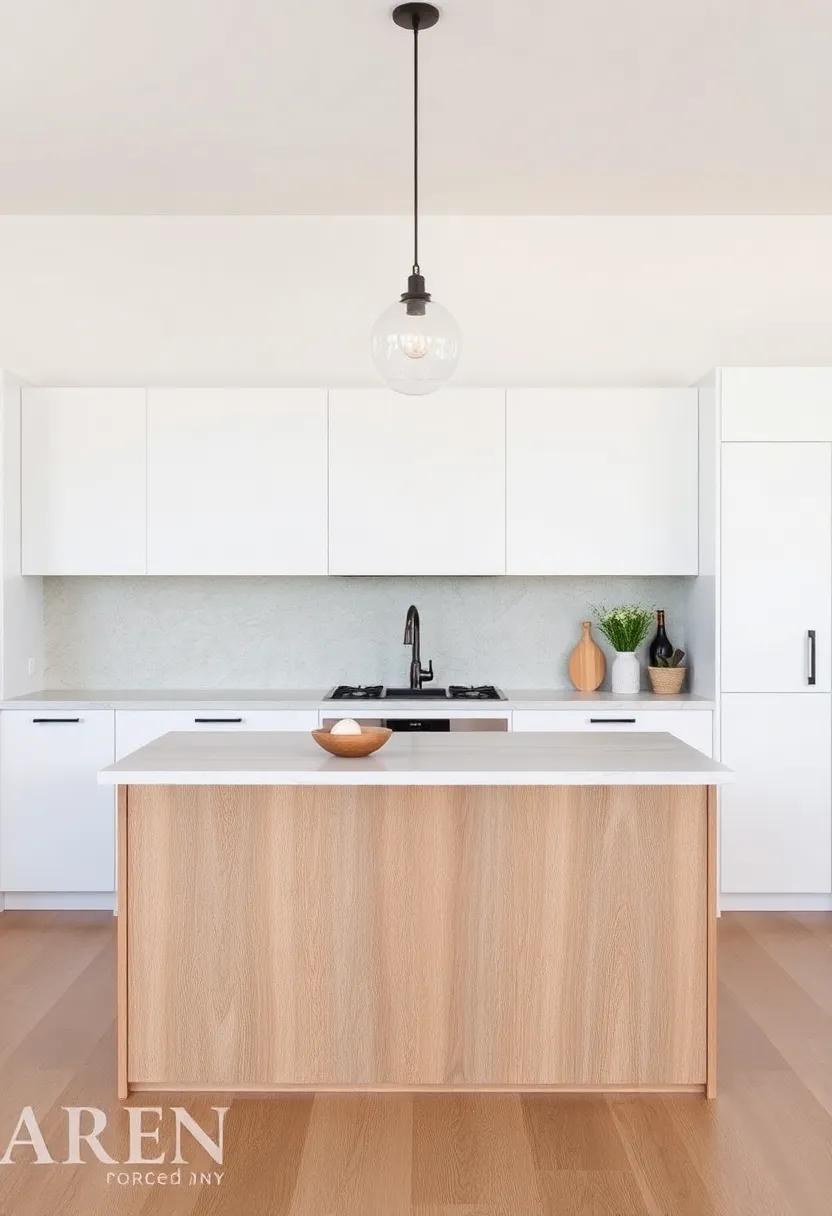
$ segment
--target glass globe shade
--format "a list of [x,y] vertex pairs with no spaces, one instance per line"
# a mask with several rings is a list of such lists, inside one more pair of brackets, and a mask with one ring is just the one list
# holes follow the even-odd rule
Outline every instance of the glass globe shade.
[[408,301],[397,301],[382,313],[373,328],[371,345],[373,361],[382,379],[395,391],[406,394],[422,395],[434,391],[448,380],[457,365],[461,347],[461,333],[453,317],[443,306],[432,300],[424,302],[423,315],[408,314]]

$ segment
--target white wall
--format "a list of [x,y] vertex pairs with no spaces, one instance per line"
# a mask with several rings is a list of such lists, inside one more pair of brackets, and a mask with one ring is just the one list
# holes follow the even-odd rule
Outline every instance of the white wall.
[[[4,371],[0,376],[0,441],[2,480],[2,494],[0,498],[0,536],[2,540],[2,578],[0,582],[0,696],[11,697],[41,687],[43,680],[43,613],[42,580],[38,578],[23,578],[20,574],[20,429],[21,423],[20,380]],[[31,658],[34,670],[28,669]]]
[[[15,217],[0,217],[0,361],[35,383],[343,384],[373,382],[367,335],[376,316],[402,289],[409,259],[409,225],[399,217]],[[424,220],[422,250],[429,286],[455,313],[465,333],[458,380],[471,383],[690,384],[718,364],[826,364],[832,362],[832,217],[429,217]],[[563,683],[563,659],[587,600],[626,598],[628,589],[580,587],[575,580],[430,580],[381,583],[377,580],[152,580],[47,580],[48,669],[43,682],[54,684],[323,685],[340,678],[394,679],[406,669],[398,640],[404,608],[414,597],[426,613],[426,646],[444,679],[493,680],[538,686]],[[26,645],[5,657],[11,683],[19,683]],[[673,592],[641,586],[629,590],[671,603]],[[685,615],[688,592],[677,590],[676,616]],[[670,635],[684,645],[683,628]]]
[[[0,361],[35,383],[218,383],[339,384],[372,381],[367,335],[376,316],[403,288],[409,261],[409,226],[402,217],[6,217],[0,217]],[[832,217],[676,217],[433,217],[424,220],[422,251],[429,287],[458,316],[466,343],[457,379],[474,383],[689,384],[718,364],[832,363]]]
[[675,644],[686,646],[688,605],[694,579],[508,578],[164,578],[150,578],[48,578],[44,580],[48,686],[99,688],[161,687],[174,688],[324,688],[337,682],[407,683],[409,652],[402,643],[405,614],[411,601],[421,609],[423,660],[433,659],[438,684],[492,682],[513,688],[567,687],[566,658],[579,637],[579,623],[594,604],[639,600],[668,610],[668,633]]

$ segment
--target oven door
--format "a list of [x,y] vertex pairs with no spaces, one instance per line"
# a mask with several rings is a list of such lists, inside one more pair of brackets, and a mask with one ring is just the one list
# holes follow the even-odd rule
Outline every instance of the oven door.
[[[478,715],[469,714],[451,715],[436,712],[414,714],[401,711],[372,717],[362,716],[354,718],[363,726],[385,726],[395,731],[458,732],[477,732],[508,731],[510,719],[509,711]],[[320,726],[324,729],[330,729],[339,718],[328,712],[321,716]],[[340,717],[351,716],[343,713]]]

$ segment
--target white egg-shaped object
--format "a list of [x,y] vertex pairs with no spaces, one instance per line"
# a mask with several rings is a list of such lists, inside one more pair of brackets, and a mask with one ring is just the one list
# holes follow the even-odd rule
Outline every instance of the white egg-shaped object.
[[356,720],[349,718],[338,720],[331,728],[331,734],[336,735],[357,735],[362,733],[360,724]]

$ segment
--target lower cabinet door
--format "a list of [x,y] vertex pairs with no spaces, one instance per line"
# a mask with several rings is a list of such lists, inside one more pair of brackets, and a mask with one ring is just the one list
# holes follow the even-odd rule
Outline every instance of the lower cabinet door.
[[315,729],[318,725],[318,710],[243,710],[227,708],[220,710],[125,710],[116,712],[116,758],[121,759],[133,751],[172,731],[217,731],[240,730],[269,731],[302,731]]
[[115,882],[114,841],[114,789],[97,785],[97,771],[114,761],[114,716],[112,711],[60,711],[4,710],[0,716],[0,889],[10,892],[111,892]]
[[789,893],[824,894],[832,889],[832,703],[829,694],[724,694],[722,701],[722,761],[736,772],[735,781],[721,788],[721,889],[726,893]]
[[713,716],[711,710],[658,710],[634,711],[590,708],[582,710],[515,710],[513,716],[513,731],[525,731],[626,732],[668,732],[711,758],[713,751]]

